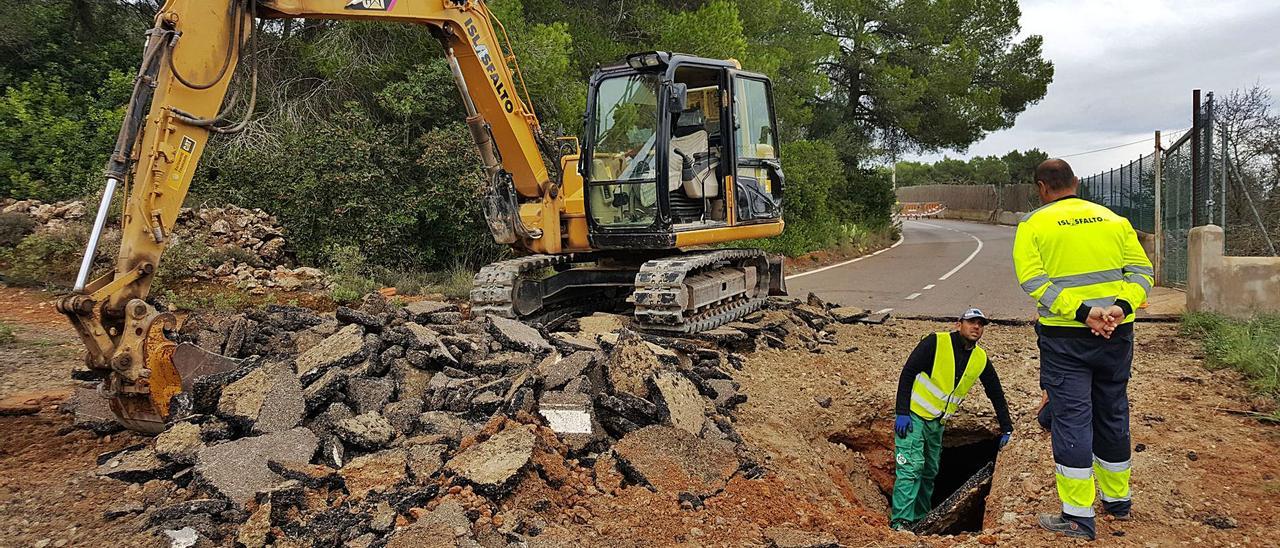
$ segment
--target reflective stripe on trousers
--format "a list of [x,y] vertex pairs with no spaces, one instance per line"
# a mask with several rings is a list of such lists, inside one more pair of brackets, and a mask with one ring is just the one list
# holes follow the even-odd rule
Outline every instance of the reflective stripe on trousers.
[[1061,500],[1064,514],[1079,517],[1094,517],[1095,513],[1092,507],[1094,502],[1095,494],[1095,488],[1092,468],[1075,468],[1057,464],[1055,472],[1057,490]]
[[1093,468],[1103,502],[1121,502],[1130,500],[1130,490],[1131,460],[1118,463],[1106,462],[1095,455]]

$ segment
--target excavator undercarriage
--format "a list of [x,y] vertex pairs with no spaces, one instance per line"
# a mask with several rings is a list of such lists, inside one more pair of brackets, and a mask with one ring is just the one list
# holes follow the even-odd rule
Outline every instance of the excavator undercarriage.
[[490,264],[477,273],[470,297],[473,314],[489,314],[552,326],[572,316],[633,306],[636,327],[647,330],[691,333],[711,329],[738,319],[760,308],[769,294],[785,294],[781,284],[781,263],[771,263],[762,251],[754,249],[722,249],[686,252],[644,260],[613,258],[600,254],[560,255],[533,255]]

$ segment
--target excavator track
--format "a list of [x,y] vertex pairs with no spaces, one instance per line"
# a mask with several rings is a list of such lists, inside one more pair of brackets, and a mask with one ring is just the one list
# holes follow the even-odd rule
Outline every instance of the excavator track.
[[755,249],[730,249],[691,253],[645,262],[637,276],[633,297],[635,304],[635,318],[641,329],[693,333],[712,329],[738,319],[763,307],[768,293],[770,273],[765,253]]
[[569,263],[572,257],[565,255],[532,255],[523,257],[496,262],[485,266],[475,275],[473,287],[470,294],[473,315],[491,315],[514,319],[526,317],[542,308],[542,302],[532,302],[528,299],[522,299],[521,290],[522,280],[527,280],[541,270]]

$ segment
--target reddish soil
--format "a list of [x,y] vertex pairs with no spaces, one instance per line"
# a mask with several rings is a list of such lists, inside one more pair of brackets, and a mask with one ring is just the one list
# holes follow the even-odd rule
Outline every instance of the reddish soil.
[[[921,336],[947,325],[920,321],[892,321],[884,326],[840,326],[837,345],[822,346],[822,352],[765,350],[750,355],[737,378],[749,400],[738,410],[737,429],[768,472],[760,480],[734,479],[700,509],[683,508],[673,495],[618,485],[621,479],[601,466],[593,473],[572,466],[565,472],[578,478],[553,487],[544,482],[527,482],[494,512],[494,522],[535,511],[548,525],[538,539],[568,545],[618,546],[681,545],[743,546],[764,543],[763,529],[776,526],[834,533],[844,545],[859,546],[1059,546],[1065,541],[1035,529],[1035,513],[1057,509],[1048,436],[1036,426],[1032,414],[1039,401],[1036,347],[1030,327],[992,327],[984,341],[1001,374],[1017,424],[1014,442],[1000,454],[982,533],[924,538],[887,530],[885,489],[892,481],[890,425],[894,384],[903,359]],[[1100,546],[1147,546],[1181,545],[1242,546],[1280,545],[1280,462],[1273,458],[1280,448],[1280,430],[1227,410],[1266,409],[1246,391],[1246,384],[1235,372],[1205,370],[1197,343],[1182,338],[1174,324],[1142,324],[1139,329],[1131,394],[1133,438],[1145,450],[1134,454],[1135,521],[1100,523]],[[126,433],[103,438],[69,428],[70,418],[47,407],[36,416],[0,417],[0,532],[6,544],[28,546],[45,540],[49,546],[156,545],[163,542],[146,534],[136,515],[107,520],[103,511],[177,497],[157,485],[133,486],[93,476],[96,455],[140,440]],[[75,335],[45,301],[51,294],[0,288],[0,320],[17,329],[18,341],[0,353],[2,395],[68,386],[66,373],[79,357]],[[981,391],[975,391],[948,430],[952,442],[996,429],[993,414]],[[1237,525],[1221,530],[1205,522]]]

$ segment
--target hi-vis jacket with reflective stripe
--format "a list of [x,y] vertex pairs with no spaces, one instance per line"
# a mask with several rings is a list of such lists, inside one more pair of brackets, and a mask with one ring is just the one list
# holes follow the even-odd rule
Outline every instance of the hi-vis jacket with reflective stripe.
[[1050,203],[1028,214],[1017,227],[1013,251],[1015,269],[1021,288],[1037,301],[1041,324],[1049,326],[1085,327],[1077,313],[1083,310],[1086,317],[1088,307],[1118,304],[1128,313],[1123,323],[1133,322],[1132,312],[1144,302],[1154,282],[1154,271],[1129,221],[1103,206],[1071,196]]
[[910,410],[922,418],[929,420],[940,418],[947,418],[955,414],[963,400],[985,368],[988,360],[984,349],[975,345],[961,377],[958,382],[955,378],[956,364],[950,333],[942,332],[935,334],[937,346],[931,375],[922,372],[917,375],[912,389]]

